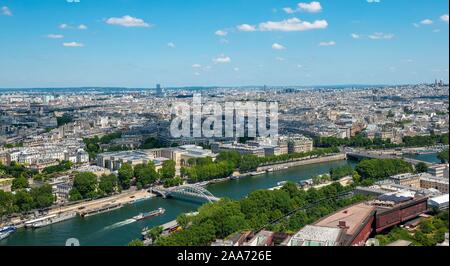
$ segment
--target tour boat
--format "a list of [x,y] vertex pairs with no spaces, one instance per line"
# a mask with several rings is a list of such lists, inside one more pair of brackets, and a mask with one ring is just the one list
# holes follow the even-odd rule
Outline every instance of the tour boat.
[[165,213],[165,209],[163,208],[157,208],[159,209],[149,212],[145,213],[141,213],[138,215],[133,217],[134,220],[138,221],[150,218],[156,216],[163,215]]

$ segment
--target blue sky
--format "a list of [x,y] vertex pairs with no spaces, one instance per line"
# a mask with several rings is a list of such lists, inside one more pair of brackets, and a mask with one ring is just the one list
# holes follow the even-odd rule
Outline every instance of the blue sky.
[[302,85],[364,84],[394,84],[432,82],[436,78],[448,81],[449,55],[449,43],[448,0],[325,0],[319,1],[255,0],[0,0],[0,87],[46,87],[101,86],[154,87],[157,82],[167,86]]

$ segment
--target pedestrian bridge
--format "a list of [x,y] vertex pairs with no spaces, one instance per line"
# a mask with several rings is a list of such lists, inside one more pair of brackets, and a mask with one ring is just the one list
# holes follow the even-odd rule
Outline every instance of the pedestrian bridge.
[[194,185],[183,185],[180,186],[169,188],[160,187],[151,189],[152,193],[156,194],[164,198],[168,198],[170,197],[182,199],[196,199],[205,200],[209,202],[215,202],[221,199],[214,196],[214,195],[204,188],[200,186]]

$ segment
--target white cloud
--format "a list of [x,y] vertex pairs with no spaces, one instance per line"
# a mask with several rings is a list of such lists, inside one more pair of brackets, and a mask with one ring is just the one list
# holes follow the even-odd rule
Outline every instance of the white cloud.
[[201,68],[201,65],[199,64],[194,64],[193,63],[192,68]]
[[116,17],[107,18],[106,23],[112,25],[116,25],[126,27],[149,27],[153,26],[147,23],[142,19],[133,17],[128,15],[126,15],[120,18]]
[[292,14],[296,12],[298,10],[295,10],[289,7],[285,7],[284,9],[283,7],[283,11],[288,14]]
[[65,42],[64,41],[63,46],[68,47],[84,47],[84,44],[83,43],[75,42]]
[[85,24],[81,24],[77,26],[69,25],[70,24],[62,23],[64,24],[60,24],[59,27],[61,29],[76,29],[74,28],[81,30],[87,30],[88,28]]
[[52,39],[60,39],[64,38],[64,35],[58,34],[49,34],[45,37]]
[[438,33],[442,30],[438,29],[435,29],[434,28],[433,33]]
[[274,43],[272,46],[273,49],[278,50],[282,50],[286,49],[285,46],[282,45],[278,43]]
[[299,12],[317,13],[321,11],[322,11],[322,7],[320,3],[316,1],[314,1],[310,3],[298,3],[296,8],[287,7],[283,8],[283,11],[288,14],[293,14]]
[[299,64],[298,63],[297,68],[303,68],[303,65]]
[[320,41],[319,46],[335,46],[336,44],[336,42],[334,41],[330,41],[326,42],[321,42]]
[[419,28],[421,26],[417,23],[413,23],[413,25],[414,27]]
[[194,75],[196,76],[200,76],[200,73],[199,72],[195,72]]
[[13,15],[11,11],[7,6],[3,6],[1,9],[3,15],[7,16],[11,16]]
[[223,55],[221,55],[215,58],[213,58],[213,62],[217,64],[224,64],[229,63],[231,62],[231,58],[227,56]]
[[228,32],[227,32],[223,30],[217,30],[215,33],[215,35],[225,37],[223,36],[227,36]]
[[382,1],[380,0],[367,0],[368,3],[379,3]]
[[65,23],[59,25],[60,30],[61,29],[67,29],[71,27],[67,24],[63,24]]
[[240,70],[238,67],[234,67],[233,69],[236,73],[237,72]]
[[447,23],[448,25],[449,21],[449,15],[447,14],[445,14],[440,17],[440,18],[442,21]]
[[167,46],[170,48],[175,48],[176,46],[173,42],[169,42],[168,44],[167,42]]
[[380,32],[377,32],[371,35],[369,35],[369,38],[373,40],[383,40],[381,39],[387,40],[392,39],[396,36],[394,34],[388,33],[388,34]]
[[351,36],[353,39],[360,39],[361,37],[361,35],[360,34],[352,33]]
[[286,59],[282,57],[276,57],[275,59],[278,61],[283,61]]
[[298,6],[300,10],[311,13],[316,13],[321,11],[322,9],[320,2],[312,1],[314,2],[308,3],[299,3]]
[[425,19],[421,21],[420,24],[425,25],[429,25],[433,24],[433,21],[429,19]]
[[328,27],[328,24],[326,20],[317,20],[313,22],[303,21],[299,19],[294,17],[292,18],[280,21],[272,21],[262,22],[257,26],[246,24],[238,25],[237,28],[240,31],[281,31],[285,32],[302,31],[318,29],[324,29]]
[[285,20],[276,22],[271,21],[265,22],[259,24],[259,31],[282,31],[286,32],[297,31],[303,31],[317,29],[323,29],[327,28],[328,24],[326,20],[317,20],[313,22],[302,21],[297,18],[293,18]]
[[238,25],[237,28],[239,31],[248,32],[252,32],[257,30],[255,26],[253,25],[245,24],[241,24],[243,25]]

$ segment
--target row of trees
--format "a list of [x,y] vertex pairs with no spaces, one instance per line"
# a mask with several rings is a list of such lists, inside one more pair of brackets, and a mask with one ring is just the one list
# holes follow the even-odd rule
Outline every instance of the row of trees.
[[89,172],[85,173],[77,173],[74,178],[73,187],[69,193],[69,201],[76,201],[84,199],[92,199],[110,195],[120,190],[119,181],[117,177],[113,174],[108,175],[104,175],[99,178],[94,174]]
[[236,168],[243,172],[255,171],[259,166],[290,161],[303,158],[322,156],[327,154],[340,152],[338,148],[333,147],[331,148],[316,149],[309,152],[286,154],[274,156],[260,157],[253,155],[242,155],[236,151],[229,151],[221,152],[217,157],[215,163],[210,157],[204,158],[192,159],[188,160],[189,167],[184,167],[180,170],[183,177],[187,177],[191,182],[195,182],[208,180],[227,177],[231,175]]
[[16,178],[20,177],[31,178],[39,174],[38,170],[28,169],[24,166],[15,162],[12,162],[9,166],[0,164],[0,176],[4,178]]
[[216,162],[212,162],[205,164],[198,164],[193,166],[189,168],[183,167],[181,170],[181,175],[188,178],[190,182],[194,182],[193,183],[212,179],[223,178],[230,176],[233,172],[235,168],[235,164],[231,162],[225,161],[218,161]]
[[122,134],[121,132],[116,132],[114,133],[108,134],[101,137],[95,136],[91,138],[83,138],[83,140],[86,146],[86,151],[88,152],[91,159],[96,157],[96,155],[102,151],[100,147],[100,144],[108,144],[112,142],[115,139],[121,138]]
[[47,167],[43,169],[43,173],[46,174],[50,174],[62,172],[67,171],[71,169],[73,165],[73,163],[69,161],[63,161],[58,164],[59,165],[51,166]]
[[414,171],[413,166],[401,159],[371,159],[367,160],[364,160],[359,163],[358,164],[355,169],[361,178],[366,182],[373,182],[377,180],[383,179],[395,175],[405,173],[410,173]]
[[[151,236],[155,241],[156,245],[167,246],[200,246],[207,245],[217,238],[222,239],[242,230],[251,230],[260,228],[265,226],[270,230],[278,232],[294,232],[306,225],[345,206],[366,199],[360,195],[344,199],[337,199],[337,195],[347,190],[339,184],[330,185],[319,190],[311,189],[307,191],[299,190],[295,184],[289,182],[280,190],[271,191],[265,190],[260,190],[253,192],[246,198],[239,200],[223,199],[217,203],[206,204],[199,208],[199,214],[195,216],[188,216],[182,215],[177,219],[184,229],[169,236]],[[282,218],[291,211],[313,204],[320,199],[324,200],[321,203],[297,212],[293,215],[286,217],[276,224],[268,225],[271,221]]]
[[104,175],[99,178],[93,173],[79,173],[75,175],[74,180],[73,187],[70,193],[69,200],[74,201],[85,199],[92,199],[107,196],[125,189],[129,189],[134,182],[138,189],[146,188],[160,180],[165,186],[173,186],[181,184],[182,180],[179,178],[175,178],[175,162],[171,160],[163,161],[162,167],[158,173],[153,162],[149,162],[145,164],[139,164],[134,167],[127,163],[123,164],[119,170],[117,176],[113,174],[108,175]]
[[34,209],[39,209],[48,207],[52,205],[55,200],[55,198],[52,192],[52,187],[47,184],[37,188],[33,188],[29,190],[21,189],[14,192],[16,193],[6,192],[0,189],[0,220],[7,215],[15,213],[23,212],[27,212]]
[[438,158],[440,159],[442,163],[448,163],[449,161],[449,149],[447,149],[443,151],[438,154]]
[[66,113],[61,116],[62,117],[57,117],[57,126],[59,127],[69,123],[73,122],[73,117],[69,114]]
[[365,137],[361,134],[358,134],[350,138],[324,137],[318,137],[314,139],[314,143],[316,147],[335,147],[339,146],[358,147],[373,149],[386,148],[409,147],[414,147],[433,146],[439,144],[449,144],[448,133],[447,134],[437,135],[433,134],[428,136],[407,136],[403,138],[403,143],[399,144],[395,144],[388,140],[383,140],[379,138],[370,139]]
[[334,181],[336,181],[346,176],[352,175],[354,170],[352,166],[348,165],[344,165],[346,166],[343,166],[331,169],[330,172],[331,179]]

